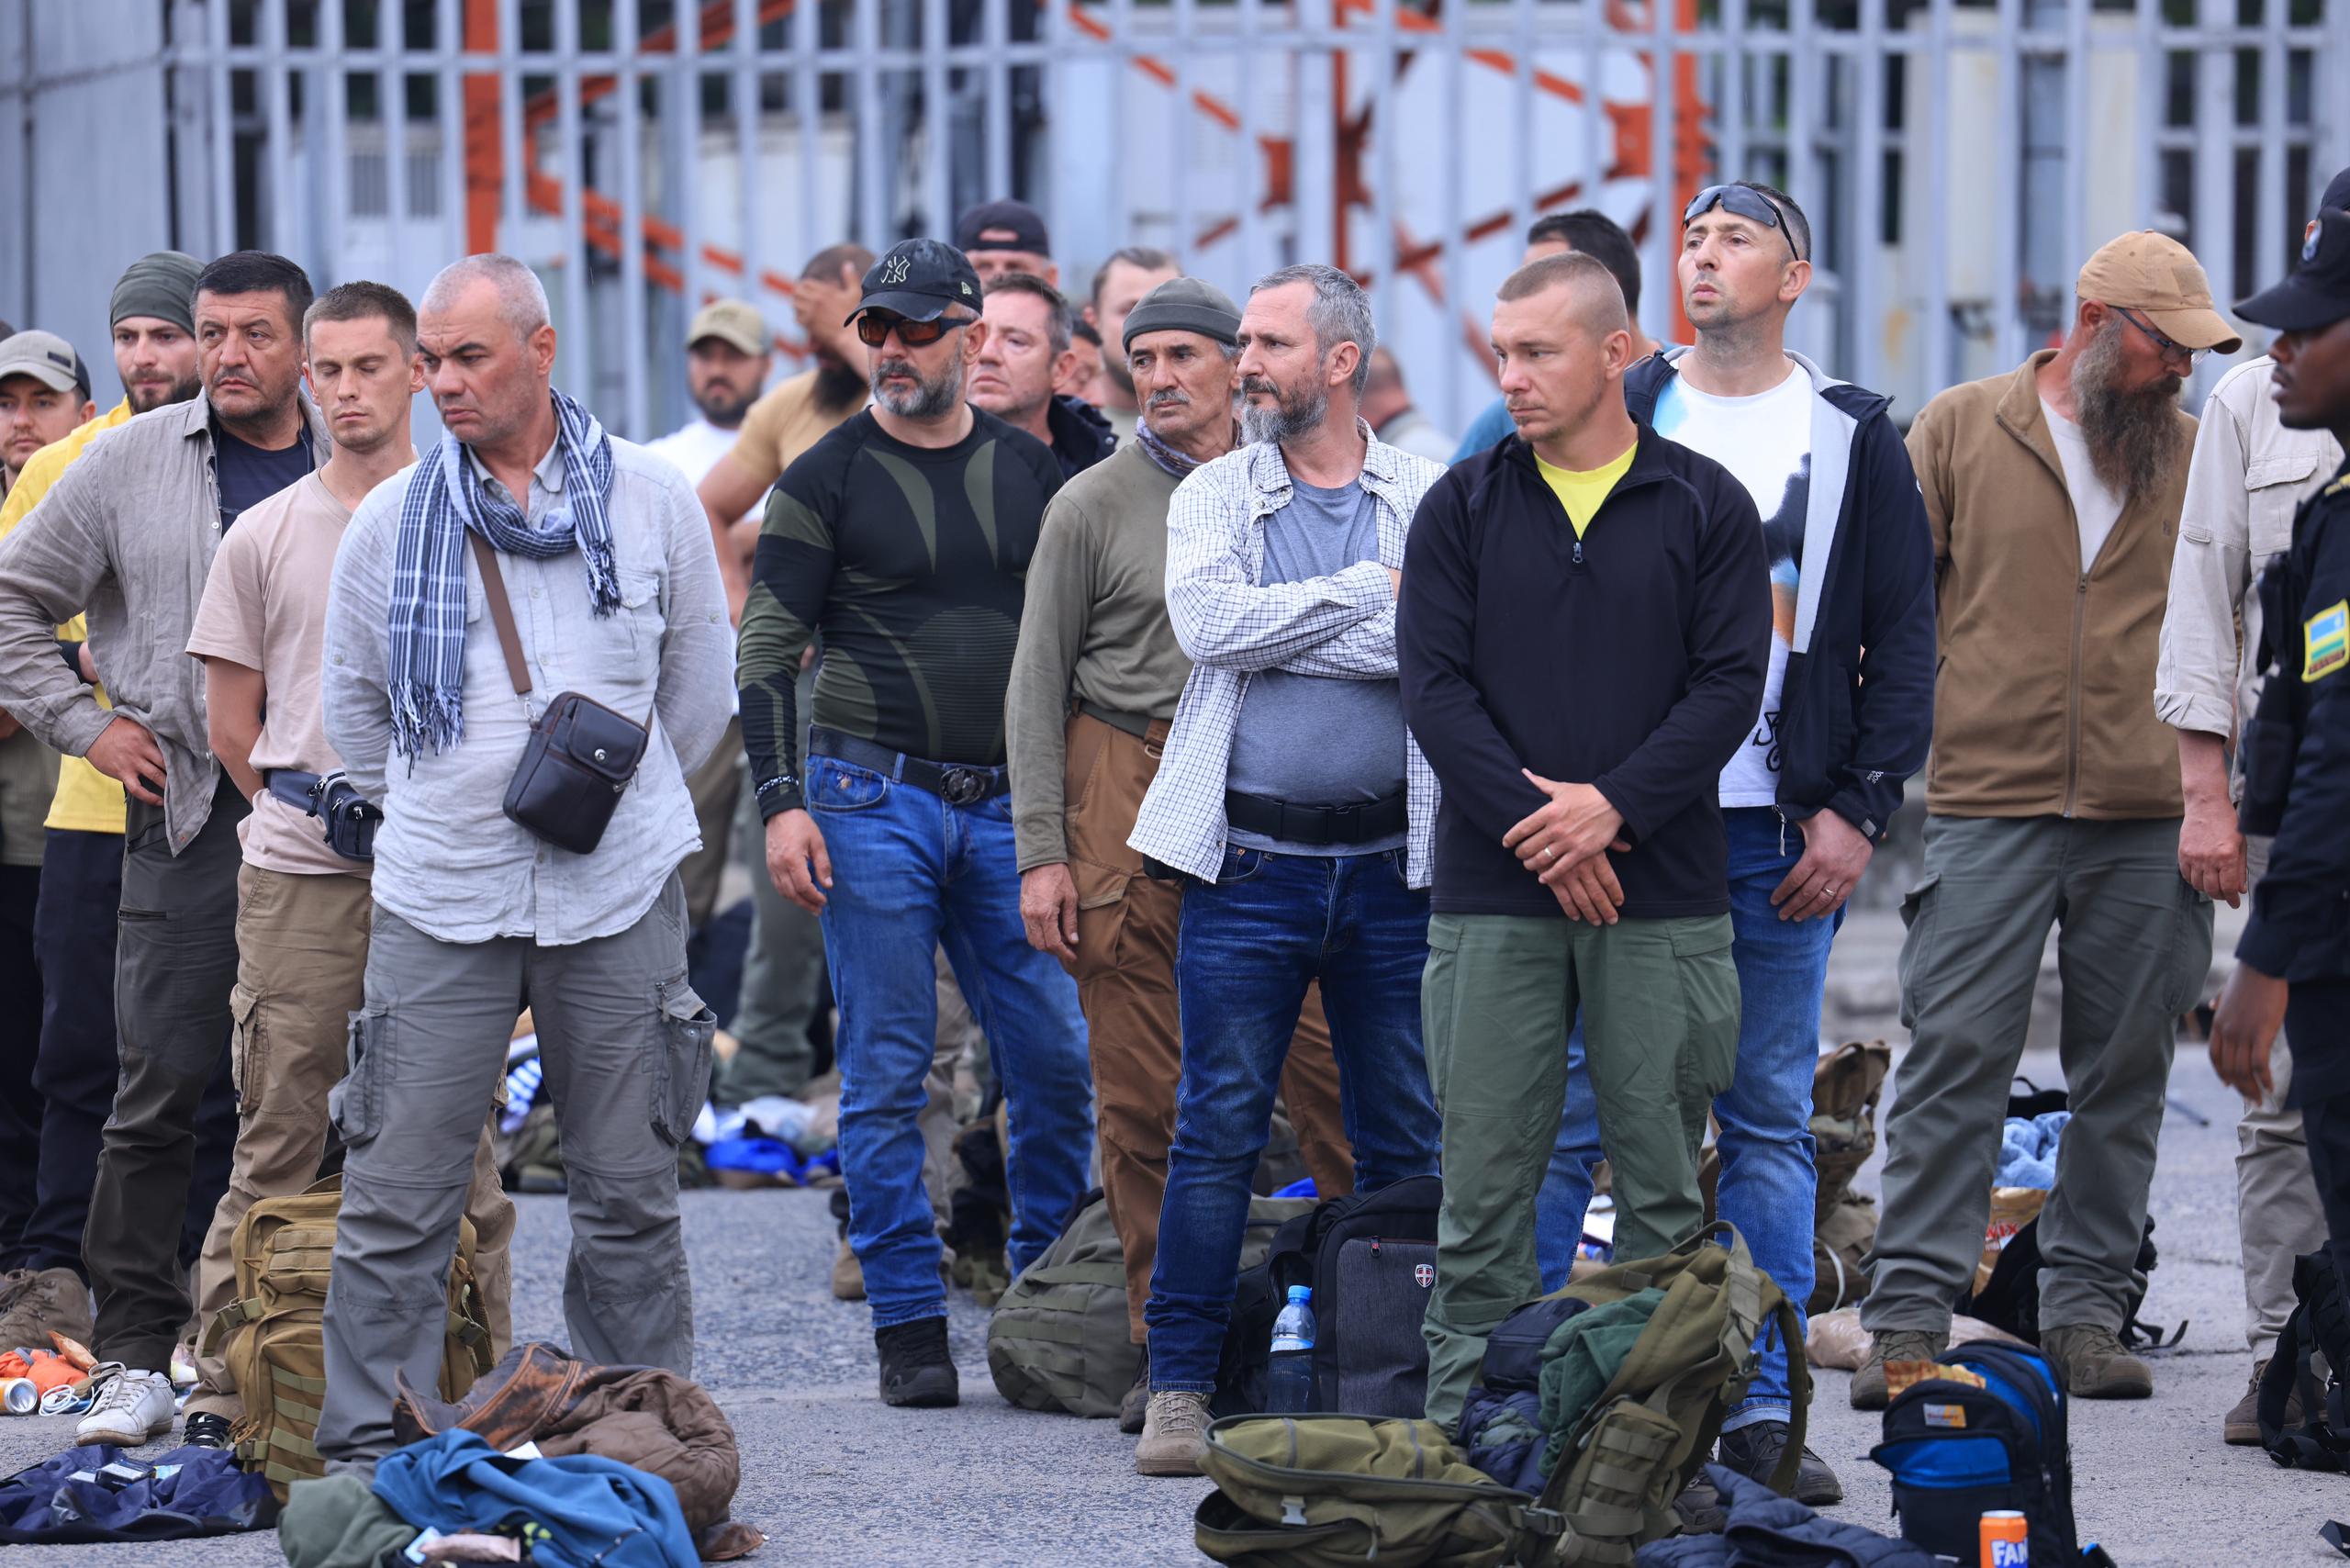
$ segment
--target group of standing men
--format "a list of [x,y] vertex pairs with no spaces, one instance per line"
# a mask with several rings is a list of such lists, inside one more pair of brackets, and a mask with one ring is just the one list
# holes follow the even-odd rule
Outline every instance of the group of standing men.
[[[713,1020],[686,980],[685,944],[738,805],[763,821],[767,868],[734,1071],[761,1091],[803,1082],[823,973],[837,1006],[847,1240],[871,1305],[886,1403],[955,1404],[923,1119],[936,1097],[939,954],[980,1030],[1005,1103],[1013,1269],[1037,1258],[1077,1205],[1096,1140],[1144,1369],[1124,1411],[1145,1474],[1197,1471],[1256,1165],[1281,1093],[1326,1193],[1442,1172],[1439,1264],[1427,1317],[1430,1417],[1456,1418],[1494,1325],[1571,1265],[1599,1158],[1614,1170],[1619,1256],[1660,1253],[1697,1228],[1704,1126],[1720,1125],[1719,1210],[1796,1303],[1812,1284],[1810,1088],[1830,943],[1929,745],[1927,872],[1905,902],[1904,1058],[1857,1405],[1883,1400],[1883,1361],[1938,1350],[1979,1231],[1999,1116],[2053,922],[2075,1119],[2043,1226],[2042,1342],[2077,1395],[2144,1395],[2152,1374],[2121,1345],[2177,1017],[2209,968],[2212,897],[2241,897],[2260,854],[2227,825],[2224,756],[2257,667],[2252,572],[2289,542],[2289,502],[2335,454],[2287,431],[2249,372],[2223,381],[2199,442],[2177,398],[2197,356],[2237,346],[2188,252],[2155,233],[2123,235],[2089,260],[2064,346],[1929,402],[1903,442],[1886,404],[1787,350],[1785,324],[1812,276],[1809,223],[1784,193],[1748,181],[1706,187],[1684,212],[1676,282],[1695,344],[1656,353],[1633,324],[1637,259],[1596,213],[1539,224],[1492,321],[1507,431],[1448,467],[1381,442],[1361,414],[1378,338],[1364,292],[1332,267],[1285,267],[1236,303],[1147,249],[1112,257],[1082,317],[1104,344],[1096,377],[1033,211],[990,203],[943,241],[821,252],[799,291],[816,367],[765,394],[766,325],[744,306],[697,317],[688,378],[705,419],[649,450],[614,438],[552,384],[556,336],[531,271],[499,255],[454,263],[415,307],[378,284],[312,291],[282,257],[145,258],[115,295],[125,404],[98,420],[73,351],[39,332],[0,342],[10,498],[0,517],[0,861],[24,864],[16,729],[67,756],[30,913],[9,875],[0,915],[50,993],[38,1048],[10,1058],[41,1119],[12,1149],[8,1319],[76,1326],[86,1268],[108,1381],[82,1439],[135,1444],[172,1425],[169,1356],[185,1321],[228,1304],[228,1238],[253,1201],[307,1184],[334,1136],[345,1150],[319,1454],[361,1463],[386,1449],[394,1380],[434,1375],[450,1256],[466,1220],[501,1347],[511,1212],[490,1165],[487,1124],[515,1013],[532,1003],[571,1176],[565,1315],[580,1354],[691,1370],[675,1158],[708,1088]],[[491,807],[554,694],[577,692],[648,727],[644,759],[591,852],[559,849]],[[2288,1258],[2324,1232],[2278,1066],[2244,1125],[2245,1254],[2255,1359],[2289,1303]],[[1786,1349],[1770,1341],[1720,1457],[1767,1476],[1791,1439]],[[345,858],[303,812],[303,778],[339,775],[383,812],[373,863]],[[233,1036],[235,1158],[216,1209],[196,1159]],[[241,1406],[209,1360],[186,1436],[226,1443]],[[408,433],[412,394],[430,390],[446,435],[420,458]],[[1837,1478],[1807,1452],[1796,1495],[1833,1502]],[[99,925],[113,973],[68,991]],[[67,804],[123,793],[119,830]],[[120,998],[103,1041],[87,1025],[93,990]]]

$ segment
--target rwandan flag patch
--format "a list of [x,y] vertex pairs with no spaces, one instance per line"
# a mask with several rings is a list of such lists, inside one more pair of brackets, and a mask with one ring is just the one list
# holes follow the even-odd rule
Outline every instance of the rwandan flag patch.
[[2305,623],[2305,664],[2302,678],[2305,683],[2316,681],[2350,664],[2350,601],[2344,599],[2311,617]]

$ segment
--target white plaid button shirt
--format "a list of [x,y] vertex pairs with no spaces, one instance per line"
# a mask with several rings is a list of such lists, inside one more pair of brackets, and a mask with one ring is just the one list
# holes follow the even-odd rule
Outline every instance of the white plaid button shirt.
[[[1277,442],[1251,443],[1202,466],[1180,485],[1169,504],[1166,593],[1172,629],[1195,666],[1181,693],[1159,767],[1141,807],[1129,846],[1170,868],[1213,884],[1222,866],[1227,830],[1224,797],[1232,743],[1250,674],[1267,668],[1346,678],[1396,678],[1395,596],[1386,568],[1402,569],[1407,532],[1421,498],[1445,466],[1382,443],[1358,420],[1368,445],[1360,483],[1378,503],[1379,561],[1362,562],[1329,577],[1264,586],[1265,519],[1290,503],[1292,484]],[[1407,731],[1405,767],[1408,829],[1406,880],[1415,889],[1429,885],[1438,790],[1434,773]]]

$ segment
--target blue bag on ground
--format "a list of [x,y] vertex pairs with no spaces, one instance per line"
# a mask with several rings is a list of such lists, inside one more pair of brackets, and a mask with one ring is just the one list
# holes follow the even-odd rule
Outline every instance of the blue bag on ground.
[[[217,1449],[182,1448],[148,1462],[126,1458],[111,1446],[93,1445],[75,1448],[0,1481],[0,1544],[75,1544],[178,1540],[266,1529],[274,1523],[277,1506],[264,1478],[239,1471],[233,1453]],[[119,1463],[153,1472],[147,1479],[130,1480],[102,1475],[106,1466]],[[95,1481],[73,1480],[80,1472],[100,1476]]]
[[378,1462],[374,1493],[410,1523],[442,1531],[498,1533],[509,1525],[526,1525],[531,1561],[546,1568],[697,1568],[699,1555],[670,1483],[600,1455],[584,1454],[525,1460],[500,1454],[472,1431],[456,1428],[403,1448]]
[[1801,1504],[1777,1495],[1765,1484],[1717,1463],[1705,1468],[1728,1513],[1722,1533],[1676,1536],[1643,1545],[1634,1558],[1638,1568],[1934,1568],[1934,1556],[1911,1541],[1884,1537],[1859,1525],[1821,1517]]
[[2081,1560],[2072,1502],[2066,1397],[2049,1362],[2040,1352],[2022,1347],[1980,1342],[1949,1349],[1940,1364],[1966,1368],[1986,1379],[1982,1388],[1951,1380],[1930,1379],[1913,1384],[1893,1399],[1884,1417],[1883,1438],[1870,1458],[1891,1473],[1894,1507],[1901,1521],[1903,1538],[1932,1551],[1969,1559],[1978,1551],[1980,1515],[1994,1510],[2020,1510],[2028,1518],[2030,1559],[2034,1564],[2064,1565]]

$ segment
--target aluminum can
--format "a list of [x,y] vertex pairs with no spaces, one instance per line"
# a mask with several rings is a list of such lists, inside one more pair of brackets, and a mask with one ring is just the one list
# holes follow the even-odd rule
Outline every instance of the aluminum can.
[[1986,1511],[1980,1518],[1979,1529],[1981,1568],[2029,1568],[2029,1526],[2025,1516],[2018,1510]]
[[32,1379],[26,1377],[16,1377],[0,1380],[0,1411],[9,1416],[26,1416],[38,1413],[41,1395]]

